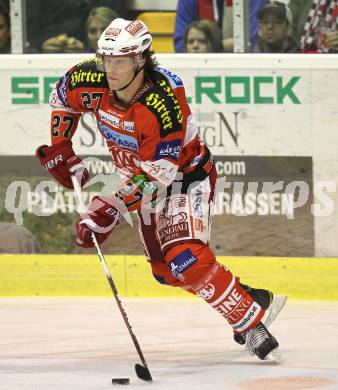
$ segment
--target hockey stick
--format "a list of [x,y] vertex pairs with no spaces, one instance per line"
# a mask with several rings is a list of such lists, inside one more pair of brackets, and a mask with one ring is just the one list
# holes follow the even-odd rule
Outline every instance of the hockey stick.
[[[91,237],[96,248],[97,252],[105,273],[107,279],[121,314],[128,330],[141,361],[143,365],[139,364],[135,364],[135,370],[138,377],[143,380],[149,382],[153,382],[150,372],[143,354],[137,339],[133,332],[126,313],[123,307],[120,299],[114,282],[111,275],[103,254],[97,240],[96,236],[94,232],[91,232]],[[82,195],[81,187],[75,175],[71,177],[74,188],[75,193],[78,200],[81,211],[83,211],[86,209]]]

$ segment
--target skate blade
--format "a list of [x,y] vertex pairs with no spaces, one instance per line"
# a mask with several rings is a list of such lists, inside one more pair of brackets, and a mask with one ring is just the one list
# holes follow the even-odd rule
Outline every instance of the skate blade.
[[262,321],[264,325],[268,328],[278,315],[284,306],[287,300],[287,296],[274,296],[272,302],[267,310],[268,315],[266,319]]
[[268,360],[276,364],[280,364],[280,363],[284,362],[284,359],[280,351],[279,352],[279,348],[276,348],[270,352],[266,357],[264,360]]

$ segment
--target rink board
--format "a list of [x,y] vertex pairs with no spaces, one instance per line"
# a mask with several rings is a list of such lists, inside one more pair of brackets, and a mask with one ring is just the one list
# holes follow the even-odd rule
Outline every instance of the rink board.
[[[338,257],[337,237],[338,233],[337,215],[338,203],[337,181],[338,173],[337,145],[338,141],[337,124],[338,56],[334,54],[313,55],[299,54],[229,54],[217,53],[200,56],[193,54],[158,55],[158,59],[163,67],[180,76],[185,87],[189,104],[196,116],[198,132],[216,158],[219,174],[227,176],[230,182],[247,184],[253,182],[263,184],[277,181],[281,187],[275,197],[265,201],[269,191],[260,187],[254,202],[245,202],[247,207],[237,207],[237,201],[227,199],[218,203],[220,212],[228,221],[221,221],[225,234],[214,243],[221,248],[217,254],[241,256],[259,256]],[[48,143],[48,131],[50,118],[49,95],[53,85],[71,66],[93,56],[81,54],[3,55],[0,65],[0,112],[4,129],[10,129],[0,145],[0,166],[13,168],[13,160],[28,159],[19,166],[20,182],[30,180],[22,167],[39,166],[33,156],[37,145]],[[91,114],[87,113],[81,117],[79,129],[73,139],[75,150],[81,156],[107,156],[108,152]],[[12,215],[16,210],[13,193],[18,187],[24,189],[21,205],[30,215],[49,208],[37,195],[36,183],[14,184],[10,189],[6,210]],[[293,207],[296,213],[290,213],[285,197],[288,193],[287,187],[291,182],[300,184],[305,201],[305,206]],[[57,191],[52,205],[67,212],[62,193]],[[10,183],[3,180],[0,187],[0,210],[4,209],[3,200]],[[93,163],[97,175],[111,170],[104,161],[97,165]],[[173,76],[174,83],[180,86],[181,80]],[[257,193],[252,188],[245,194]],[[19,179],[10,177],[11,184]],[[237,218],[247,212],[246,218]],[[35,219],[34,226],[40,225]],[[38,228],[33,233],[37,237]]]
[[[111,293],[98,257],[94,255],[19,255],[2,254],[0,258],[0,296],[4,297],[25,296],[109,296]],[[257,287],[269,288],[277,294],[287,294],[290,299],[333,300],[338,300],[337,282],[338,278],[338,258],[288,258],[266,257],[218,257],[219,261],[226,265],[235,274],[240,276],[243,283],[247,283]],[[107,256],[107,261],[113,278],[122,297],[191,297],[193,296],[179,289],[161,285],[152,278],[150,265],[143,256]]]

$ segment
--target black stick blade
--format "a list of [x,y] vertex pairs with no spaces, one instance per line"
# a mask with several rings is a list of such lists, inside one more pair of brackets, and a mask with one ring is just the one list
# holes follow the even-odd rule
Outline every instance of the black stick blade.
[[149,382],[153,382],[153,380],[150,373],[149,369],[140,364],[136,364],[135,366],[135,370],[138,377],[139,378],[142,380]]

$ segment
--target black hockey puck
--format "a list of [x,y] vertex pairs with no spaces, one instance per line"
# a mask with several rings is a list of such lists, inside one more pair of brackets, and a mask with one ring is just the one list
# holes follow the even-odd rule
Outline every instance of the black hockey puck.
[[128,385],[130,383],[130,379],[128,378],[113,378],[112,380],[112,384]]

